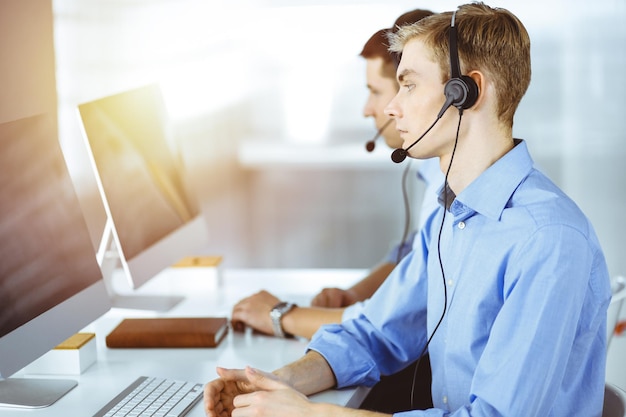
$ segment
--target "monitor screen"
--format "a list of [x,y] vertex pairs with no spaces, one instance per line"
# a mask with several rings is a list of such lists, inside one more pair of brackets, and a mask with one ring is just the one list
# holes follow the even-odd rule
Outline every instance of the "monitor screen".
[[[0,246],[0,357],[0,374],[5,380],[1,381],[0,396],[11,391],[7,388],[13,374],[91,323],[110,308],[110,302],[96,258],[93,246],[57,138],[55,115],[42,114],[0,124],[0,235],[3,242]],[[0,403],[10,403],[12,399],[0,398]]]
[[158,273],[186,256],[197,255],[208,243],[206,227],[195,200],[187,185],[183,161],[171,136],[165,104],[159,86],[152,84],[84,103],[78,106],[80,117],[102,196],[112,227],[113,241],[119,252],[121,262],[132,288],[138,288]]

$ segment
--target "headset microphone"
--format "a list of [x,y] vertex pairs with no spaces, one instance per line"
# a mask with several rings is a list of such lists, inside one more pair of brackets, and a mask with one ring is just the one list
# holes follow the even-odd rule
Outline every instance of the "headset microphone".
[[382,134],[385,129],[390,125],[393,120],[394,119],[389,119],[379,130],[378,128],[377,134],[370,141],[366,142],[365,148],[366,147],[367,152],[371,152],[374,150],[375,146],[375,142]]
[[466,75],[461,75],[458,53],[457,38],[457,28],[455,24],[456,10],[452,16],[451,25],[449,29],[449,48],[451,77],[446,83],[444,87],[445,102],[432,125],[414,142],[408,148],[400,148],[393,151],[391,157],[392,161],[396,163],[400,163],[404,161],[408,155],[408,151],[422,139],[434,126],[443,115],[448,108],[453,105],[458,109],[461,115],[463,110],[472,107],[475,103],[479,94],[479,90],[475,81],[470,77]]

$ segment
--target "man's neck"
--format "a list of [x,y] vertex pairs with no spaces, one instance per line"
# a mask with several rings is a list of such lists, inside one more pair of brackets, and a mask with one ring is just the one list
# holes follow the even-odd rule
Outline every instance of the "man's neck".
[[514,142],[509,129],[503,132],[502,129],[482,129],[479,133],[460,137],[453,158],[452,154],[442,156],[440,159],[441,168],[444,175],[448,172],[448,167],[452,158],[452,164],[448,176],[448,183],[453,192],[458,195],[472,182],[486,170],[514,147]]

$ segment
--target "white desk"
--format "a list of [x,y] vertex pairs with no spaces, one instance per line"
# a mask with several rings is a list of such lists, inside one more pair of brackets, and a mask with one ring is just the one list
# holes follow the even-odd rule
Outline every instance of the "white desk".
[[[157,376],[180,379],[204,383],[216,377],[215,366],[242,368],[248,365],[270,371],[298,358],[304,353],[307,344],[305,340],[290,339],[286,340],[254,334],[249,331],[242,333],[230,332],[218,347],[213,349],[108,349],[105,344],[105,336],[125,317],[154,317],[157,313],[144,311],[114,309],[84,330],[96,333],[98,361],[80,375],[58,376],[77,380],[79,385],[50,407],[34,410],[0,408],[0,416],[75,416],[90,417],[140,375]],[[298,302],[303,305],[308,303],[311,296],[324,286],[346,287],[362,277],[365,271],[361,270],[246,270],[224,271],[220,286],[214,270],[201,268],[173,269],[165,271],[137,292],[147,294],[162,294],[166,292],[188,296],[185,300],[173,309],[159,316],[229,316],[233,304],[243,297],[262,289],[268,289],[280,297]],[[363,388],[340,390],[330,390],[311,397],[314,401],[330,402],[355,407],[359,405],[368,391]],[[201,401],[187,415],[191,417],[205,416]]]

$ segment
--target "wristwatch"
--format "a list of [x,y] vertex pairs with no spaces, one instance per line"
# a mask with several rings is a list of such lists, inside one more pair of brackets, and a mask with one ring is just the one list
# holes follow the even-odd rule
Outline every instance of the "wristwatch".
[[280,302],[274,306],[270,312],[270,317],[272,321],[274,336],[283,338],[287,337],[291,337],[292,335],[285,333],[283,329],[281,321],[283,316],[297,306],[293,303],[285,302]]

